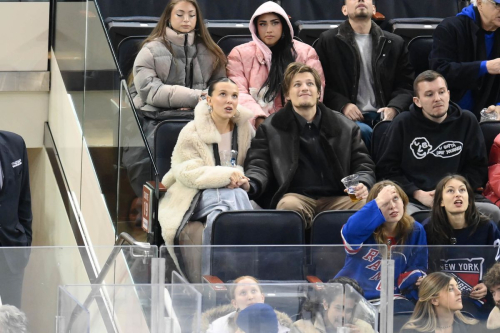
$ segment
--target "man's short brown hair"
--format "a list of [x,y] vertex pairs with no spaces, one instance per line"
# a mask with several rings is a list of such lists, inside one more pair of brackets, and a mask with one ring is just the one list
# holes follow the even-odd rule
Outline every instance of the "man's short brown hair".
[[447,88],[448,88],[448,86],[445,78],[439,73],[435,71],[431,70],[426,70],[418,75],[414,81],[413,85],[414,95],[416,97],[418,97],[418,84],[423,81],[432,82],[439,78],[443,79]]
[[490,268],[484,277],[483,281],[487,288],[490,290],[497,285],[500,285],[500,263],[498,262],[497,262]]
[[292,81],[295,75],[301,73],[311,73],[314,79],[319,94],[321,94],[321,80],[320,76],[317,71],[313,68],[309,66],[302,63],[297,62],[293,62],[288,65],[285,71],[282,85],[283,95],[287,96],[292,83]]

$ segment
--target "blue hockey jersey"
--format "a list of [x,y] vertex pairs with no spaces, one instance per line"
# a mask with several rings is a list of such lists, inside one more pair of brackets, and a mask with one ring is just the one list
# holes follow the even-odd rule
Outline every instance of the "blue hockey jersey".
[[[356,280],[364,290],[366,299],[375,299],[380,298],[381,261],[383,257],[373,235],[375,229],[384,223],[385,219],[377,205],[374,199],[365,205],[362,209],[354,214],[343,227],[341,232],[344,242],[345,250],[347,254],[344,266],[337,275],[350,277]],[[407,247],[398,247],[392,258],[395,262],[394,291],[395,295],[402,294],[411,299],[417,299],[418,292],[414,284],[420,276],[425,276],[428,258],[426,244],[426,236],[423,226],[415,221],[413,230],[406,240]],[[413,245],[421,245],[424,247],[410,247]],[[355,246],[365,244],[366,246]]]

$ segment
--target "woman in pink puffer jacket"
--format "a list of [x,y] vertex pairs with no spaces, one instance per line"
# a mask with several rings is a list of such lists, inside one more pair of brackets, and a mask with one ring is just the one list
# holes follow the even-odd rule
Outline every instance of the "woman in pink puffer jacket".
[[[235,47],[228,56],[227,74],[238,86],[240,92],[239,99],[240,104],[254,111],[254,120],[256,127],[268,116],[282,108],[285,103],[285,98],[281,91],[281,84],[286,67],[292,62],[302,62],[316,69],[320,75],[322,83],[324,89],[324,75],[317,53],[311,46],[293,39],[293,29],[286,13],[276,2],[268,1],[261,5],[252,16],[249,27],[253,41]],[[321,101],[323,95],[322,88]]]

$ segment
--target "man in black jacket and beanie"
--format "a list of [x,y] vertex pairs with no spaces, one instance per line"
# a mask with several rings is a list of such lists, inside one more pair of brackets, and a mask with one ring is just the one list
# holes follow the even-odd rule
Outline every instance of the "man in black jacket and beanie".
[[357,122],[361,129],[362,137],[369,150],[371,143],[372,126],[380,119],[379,114],[383,114],[385,120],[391,120],[401,112],[407,110],[412,101],[412,95],[411,88],[414,77],[413,69],[409,62],[407,50],[401,37],[383,30],[371,20],[373,14],[376,10],[371,0],[346,0],[341,12],[349,18],[337,28],[322,33],[315,47],[323,68],[326,82],[323,102],[328,108],[342,112],[348,118]]
[[[340,209],[359,209],[364,205],[369,189],[375,182],[374,165],[360,136],[359,127],[339,113],[329,109],[319,102],[321,83],[318,73],[309,66],[299,63],[291,63],[284,74],[283,90],[289,102],[282,109],[268,117],[259,128],[248,152],[245,164],[245,175],[250,178],[249,187],[245,188],[249,193],[249,197],[265,208],[299,211],[306,222],[306,227],[310,227],[314,216],[322,211]],[[353,203],[345,193],[341,179],[355,173],[359,175],[359,184],[354,190],[359,201]]]
[[486,107],[490,113],[494,111],[500,114],[500,6],[500,0],[477,0],[477,6],[471,5],[463,9],[457,16],[448,18],[442,21],[435,30],[433,36],[433,47],[429,57],[431,69],[441,73],[448,82],[452,101],[457,103],[461,108],[471,111],[480,119],[480,111]]

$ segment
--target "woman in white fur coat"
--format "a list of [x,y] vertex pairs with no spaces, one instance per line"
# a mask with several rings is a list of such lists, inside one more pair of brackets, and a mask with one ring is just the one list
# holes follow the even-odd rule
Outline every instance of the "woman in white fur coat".
[[[192,216],[185,216],[198,192],[203,191],[197,207],[194,211],[194,215],[200,215],[206,206],[202,203],[211,197],[222,198],[232,196],[232,200],[243,204],[235,209],[252,209],[247,194],[243,189],[249,186],[248,179],[244,176],[243,167],[247,151],[255,133],[249,121],[253,116],[253,112],[243,107],[238,104],[238,87],[231,79],[222,78],[209,85],[207,101],[200,101],[194,111],[194,120],[188,123],[181,131],[172,155],[172,162],[170,171],[163,177],[162,183],[167,189],[166,195],[159,202],[159,221],[162,228],[162,234],[171,256],[178,268],[179,265],[171,247],[178,229],[184,220],[188,219]],[[218,189],[211,192],[205,189]]]

